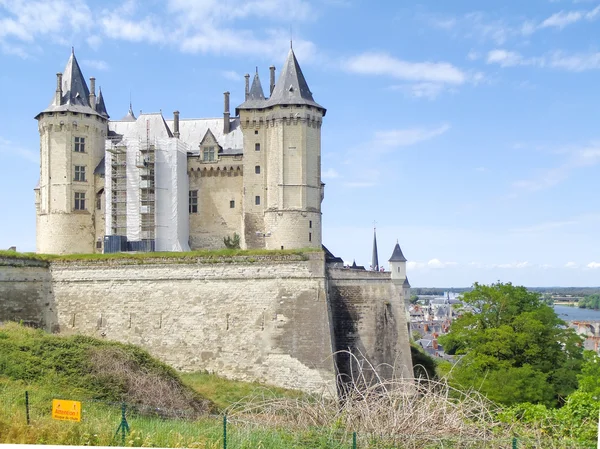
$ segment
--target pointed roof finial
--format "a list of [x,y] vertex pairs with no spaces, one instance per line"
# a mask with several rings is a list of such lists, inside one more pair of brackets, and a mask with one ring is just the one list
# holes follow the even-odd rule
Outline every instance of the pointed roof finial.
[[74,54],[74,46],[72,46],[72,54]]
[[293,49],[293,34],[292,25],[290,25],[290,49],[294,50]]

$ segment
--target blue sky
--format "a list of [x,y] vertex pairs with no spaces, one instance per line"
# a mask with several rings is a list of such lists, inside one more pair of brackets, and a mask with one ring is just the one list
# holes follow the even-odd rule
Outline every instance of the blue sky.
[[220,116],[224,90],[230,90],[232,106],[242,103],[245,73],[258,69],[264,84],[268,82],[268,66],[282,67],[292,33],[294,49],[316,101],[328,109],[322,130],[323,181],[327,183],[323,212],[324,244],[347,261],[370,265],[373,221],[377,223],[380,261],[388,259],[398,238],[408,262],[408,273],[412,286],[467,286],[475,282],[509,281],[530,286],[600,286],[600,132],[598,113],[600,102],[600,0],[580,0],[371,2],[360,0],[198,0],[127,1],[55,0],[0,0],[0,249],[15,245],[22,251],[35,250],[35,219],[33,189],[39,177],[39,139],[34,116],[49,104],[55,88],[55,74],[63,70],[73,45],[85,77],[96,77],[112,119],[126,114],[131,94],[134,111],[162,112],[168,119],[177,108],[183,118]]

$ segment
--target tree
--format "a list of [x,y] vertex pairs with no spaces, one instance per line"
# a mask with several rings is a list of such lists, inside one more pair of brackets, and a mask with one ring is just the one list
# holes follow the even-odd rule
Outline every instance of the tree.
[[233,238],[228,236],[223,239],[224,245],[225,243],[226,248],[231,249],[240,249],[240,237],[237,233],[233,233]]
[[410,303],[412,304],[416,304],[419,300],[419,296],[417,295],[411,295],[410,299]]
[[530,292],[523,287],[516,287],[509,283],[499,283],[488,286],[475,283],[473,291],[463,294],[463,301],[476,311],[465,313],[453,323],[448,334],[439,338],[448,353],[461,356],[457,364],[449,374],[451,382],[458,386],[478,388],[492,400],[509,405],[521,402],[541,403],[552,406],[562,403],[565,397],[577,388],[577,374],[581,371],[582,357],[581,338],[571,329],[567,329],[552,308],[543,303],[538,293]]

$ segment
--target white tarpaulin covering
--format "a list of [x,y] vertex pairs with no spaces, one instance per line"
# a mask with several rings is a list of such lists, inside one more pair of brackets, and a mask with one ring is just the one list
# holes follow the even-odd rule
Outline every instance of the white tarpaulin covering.
[[[117,122],[118,127],[114,131],[122,136],[118,141],[107,140],[105,164],[106,180],[105,184],[106,198],[106,235],[113,235],[113,190],[113,173],[112,168],[118,157],[125,159],[125,175],[116,180],[117,194],[121,198],[126,198],[126,216],[118,216],[119,227],[125,224],[127,241],[137,241],[151,238],[150,234],[154,235],[156,251],[189,251],[188,177],[187,172],[187,146],[178,139],[174,138],[167,127],[161,114],[143,114],[134,122]],[[142,190],[150,187],[148,180],[141,178],[151,172],[149,163],[154,159],[154,204],[142,203]],[[154,210],[154,223],[153,232],[143,231],[142,216]],[[126,153],[122,156],[116,153],[121,147]]]

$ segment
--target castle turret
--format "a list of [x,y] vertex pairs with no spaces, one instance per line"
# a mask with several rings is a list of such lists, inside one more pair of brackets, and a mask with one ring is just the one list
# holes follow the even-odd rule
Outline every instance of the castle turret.
[[104,156],[104,141],[107,131],[108,116],[101,91],[97,97],[89,91],[73,51],[63,73],[57,75],[57,88],[50,105],[36,116],[40,137],[40,182],[36,192],[36,213],[37,219],[36,242],[37,252],[44,253],[62,254],[71,253],[92,253],[96,251],[96,243],[102,230],[96,230],[95,220],[97,195],[103,194],[96,191],[94,171]]
[[321,248],[321,206],[322,190],[320,165],[321,151],[321,122],[327,110],[315,102],[292,49],[290,49],[287,60],[269,97],[266,101],[257,74],[245,102],[237,108],[244,137],[244,186],[245,196],[242,228],[245,248],[262,247],[269,249],[312,247]]
[[393,282],[399,285],[403,284],[406,277],[406,264],[407,260],[404,256],[400,247],[399,243],[397,242],[394,248],[393,253],[389,260],[390,264],[391,275]]
[[392,255],[389,260],[390,265],[391,277],[393,283],[397,288],[403,299],[407,313],[410,301],[410,285],[406,273],[406,264],[407,260],[403,254],[398,241],[394,248]]

